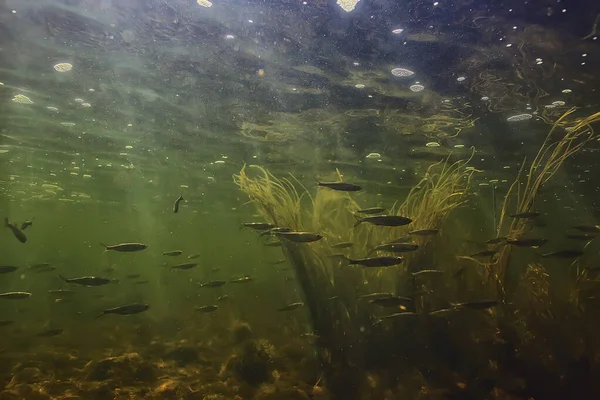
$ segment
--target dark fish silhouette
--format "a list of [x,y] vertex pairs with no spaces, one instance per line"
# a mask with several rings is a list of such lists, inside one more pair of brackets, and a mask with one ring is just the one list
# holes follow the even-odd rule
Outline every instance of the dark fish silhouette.
[[412,304],[412,299],[404,297],[398,296],[393,296],[391,297],[383,297],[374,299],[369,301],[369,303],[381,306],[382,307],[396,307],[408,305]]
[[483,251],[476,253],[470,255],[471,258],[482,258],[493,257],[497,252],[493,250],[486,250],[484,251]]
[[105,285],[111,282],[111,280],[106,278],[90,276],[79,277],[75,278],[66,278],[61,275],[58,276],[66,282],[69,283],[77,284],[85,286],[100,286]]
[[410,235],[425,236],[437,234],[440,231],[437,229],[422,229],[418,230],[410,231],[409,234]]
[[358,191],[362,190],[362,187],[351,183],[343,182],[319,182],[318,180],[318,186],[328,188],[339,191],[352,192]]
[[511,245],[515,245],[521,247],[529,247],[536,248],[545,245],[548,241],[548,239],[542,238],[530,238],[528,239],[507,239],[506,242],[507,243]]
[[368,254],[369,255],[377,251],[385,251],[397,253],[416,251],[419,247],[418,245],[409,243],[390,243],[379,245],[372,249]]
[[366,267],[383,267],[397,265],[403,262],[403,257],[383,257],[375,257],[359,259],[352,259],[346,258],[349,262],[350,265],[360,265]]
[[483,301],[468,302],[458,303],[454,303],[453,306],[455,308],[464,308],[481,309],[485,309],[495,307],[498,303],[498,301],[494,300],[485,300]]
[[214,281],[210,281],[202,283],[199,284],[200,287],[215,288],[222,286],[227,282],[223,280],[212,280]]
[[179,209],[179,206],[180,202],[184,200],[183,196],[182,198],[182,192],[181,194],[176,200],[174,204],[173,211],[173,213],[178,213]]
[[13,272],[17,270],[19,268],[15,266],[6,265],[2,265],[4,266],[0,266],[0,274],[3,274]]
[[200,312],[207,313],[216,311],[218,308],[218,306],[216,305],[205,305],[207,306],[203,306],[195,308],[195,310]]
[[537,212],[522,212],[520,213],[510,214],[509,217],[517,219],[530,219],[538,217],[541,214]]
[[98,316],[98,318],[104,315],[109,314],[128,315],[135,314],[147,311],[149,309],[149,305],[145,304],[135,303],[128,305],[122,306],[109,309],[103,310],[102,314]]
[[565,236],[569,239],[575,240],[590,241],[596,238],[597,236],[593,234],[589,233],[580,233],[582,234],[576,233],[566,233]]
[[583,232],[590,233],[596,233],[600,232],[600,225],[590,225],[583,224],[579,225],[573,226],[573,228],[579,230]]
[[540,256],[543,258],[576,258],[581,256],[584,254],[583,251],[574,249],[567,249],[565,250],[555,251],[553,252],[545,253]]
[[502,243],[506,241],[508,239],[505,237],[499,237],[495,238],[485,241],[484,244],[490,245],[495,244]]
[[303,302],[294,302],[296,303],[292,303],[278,309],[278,311],[290,311],[301,307],[305,305],[304,304]]
[[340,249],[349,248],[353,246],[353,243],[351,242],[339,242],[341,243],[337,243],[330,246],[332,248],[336,248]]
[[8,218],[5,218],[5,227],[9,228],[12,232],[15,237],[22,243],[26,243],[27,242],[27,238],[23,232],[16,226],[13,224],[9,222]]
[[380,226],[387,226],[392,227],[408,225],[412,222],[412,219],[405,217],[401,216],[387,215],[383,215],[363,217],[359,217],[355,215],[357,221],[353,227],[356,227],[365,222]]
[[249,222],[247,223],[242,223],[242,227],[246,227],[259,231],[266,231],[274,228],[276,226],[275,225],[267,223],[253,222]]
[[25,230],[29,227],[32,226],[34,218],[30,219],[32,220],[27,220],[22,223],[20,228],[24,231]]
[[48,329],[37,334],[36,335],[36,336],[41,337],[51,337],[56,336],[64,332],[64,330],[60,328],[56,328],[54,329]]
[[0,327],[2,327],[10,325],[14,323],[16,321],[12,320],[0,320]]
[[197,266],[199,264],[197,263],[182,263],[184,264],[180,264],[172,266],[171,269],[175,269],[186,270],[191,269]]
[[102,243],[101,244],[106,248],[104,249],[109,250],[121,252],[131,252],[140,251],[145,249],[148,247],[146,244],[138,243],[126,243],[114,245],[106,245]]

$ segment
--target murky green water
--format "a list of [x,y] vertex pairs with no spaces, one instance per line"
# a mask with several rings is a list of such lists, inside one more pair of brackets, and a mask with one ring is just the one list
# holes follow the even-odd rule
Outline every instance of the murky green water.
[[[598,398],[598,222],[596,161],[598,150],[597,68],[600,60],[594,3],[443,1],[232,1],[0,0],[0,216],[10,223],[0,233],[0,399],[533,399]],[[362,208],[381,207],[384,218],[357,223]],[[241,227],[251,221],[291,230],[291,234]],[[103,247],[127,243],[147,245],[138,251],[120,252]],[[317,186],[323,181],[351,184],[352,191]]]

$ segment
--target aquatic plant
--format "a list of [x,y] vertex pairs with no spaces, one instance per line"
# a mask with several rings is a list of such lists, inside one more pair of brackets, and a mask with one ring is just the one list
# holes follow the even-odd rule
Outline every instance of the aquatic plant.
[[[516,196],[516,208],[515,213],[529,212],[534,210],[536,199],[540,189],[550,181],[568,158],[572,157],[597,137],[591,125],[596,122],[600,121],[600,112],[591,115],[583,119],[579,119],[573,127],[565,132],[559,140],[553,140],[557,130],[566,119],[575,112],[574,107],[561,116],[554,124],[547,135],[536,156],[529,166],[527,176],[523,177],[526,164],[525,160],[520,171],[506,194],[499,221],[497,235],[506,230],[508,237],[518,238],[527,231],[527,221],[523,219],[513,219],[506,228],[506,219],[509,212],[508,208],[513,204],[513,196]],[[497,290],[503,299],[505,295],[504,290],[506,272],[509,262],[511,247],[506,245],[501,251],[494,276],[497,284]]]

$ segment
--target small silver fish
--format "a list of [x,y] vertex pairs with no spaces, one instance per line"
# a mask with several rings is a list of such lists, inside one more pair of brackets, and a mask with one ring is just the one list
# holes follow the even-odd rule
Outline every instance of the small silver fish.
[[128,315],[140,313],[148,310],[150,305],[145,304],[135,303],[129,305],[121,306],[109,309],[103,310],[102,314],[98,316],[100,317],[109,314]]
[[195,308],[195,310],[200,312],[207,313],[216,311],[218,308],[218,306],[216,305],[205,305],[207,306],[203,306]]
[[379,245],[369,251],[368,256],[374,252],[379,251],[385,251],[397,253],[408,252],[414,251],[418,250],[419,246],[415,244],[405,243],[389,243],[385,244]]
[[131,252],[140,251],[145,249],[148,247],[146,244],[138,243],[126,243],[114,245],[106,245],[101,243],[104,248],[105,246],[105,250],[109,250],[121,252]]
[[249,276],[243,276],[245,277],[235,278],[230,280],[230,283],[245,283],[249,282],[253,280],[253,278]]
[[169,256],[178,256],[182,254],[184,252],[180,250],[174,250],[172,251],[167,251],[162,253],[162,255]]
[[304,306],[304,303],[302,302],[294,302],[296,303],[292,303],[278,309],[278,311],[289,311],[294,310],[303,306]]
[[66,278],[61,275],[58,276],[67,283],[71,283],[78,284],[84,286],[100,286],[105,285],[111,282],[111,279],[99,277],[92,276],[88,276],[73,278]]
[[281,232],[276,234],[286,239],[287,240],[298,243],[303,243],[314,242],[322,239],[324,237],[321,235],[316,233],[306,232]]
[[214,281],[210,281],[202,283],[199,284],[200,287],[215,288],[222,286],[227,282],[223,280],[212,280]]
[[180,264],[172,266],[171,265],[171,269],[189,270],[197,266],[199,264],[195,263],[182,263],[184,264]]
[[12,292],[0,293],[0,299],[15,300],[21,299],[25,299],[30,298],[32,294],[28,292],[22,292],[18,291],[16,292]]
[[249,222],[247,223],[242,223],[242,227],[246,227],[254,230],[261,231],[266,231],[275,228],[275,225],[267,223],[253,222]]
[[353,246],[353,243],[351,242],[340,242],[330,246],[331,248],[342,249],[349,248]]
[[440,275],[443,274],[443,271],[439,270],[423,270],[416,272],[412,273],[412,276],[416,277],[417,276],[423,275],[440,274]]
[[327,188],[339,191],[352,192],[358,191],[362,190],[362,187],[355,184],[344,182],[319,182],[318,180],[318,186]]
[[437,229],[422,229],[418,230],[410,231],[409,234],[410,235],[425,236],[437,234],[440,231]]

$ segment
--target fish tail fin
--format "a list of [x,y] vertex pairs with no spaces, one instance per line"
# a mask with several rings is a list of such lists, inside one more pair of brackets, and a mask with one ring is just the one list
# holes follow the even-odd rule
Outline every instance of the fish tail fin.
[[100,245],[104,247],[105,251],[106,251],[108,250],[108,246],[105,244],[101,242],[100,241]]
[[107,314],[106,311],[103,311],[102,313],[95,317],[97,318],[94,319],[97,319]]
[[354,223],[353,227],[356,227],[359,226],[363,221],[364,223],[363,219],[355,214],[353,214],[353,215],[356,220],[355,225]]
[[8,217],[5,217],[5,227],[9,227],[10,224],[9,223]]
[[60,274],[59,273],[59,277],[65,282],[68,282],[68,279],[63,276]]

